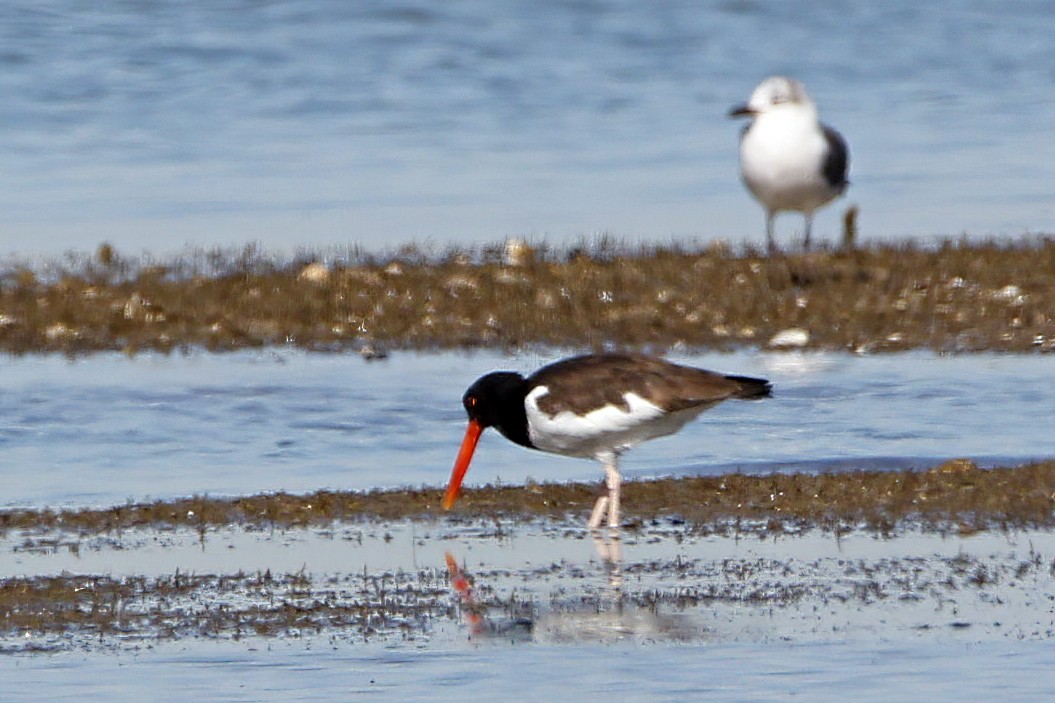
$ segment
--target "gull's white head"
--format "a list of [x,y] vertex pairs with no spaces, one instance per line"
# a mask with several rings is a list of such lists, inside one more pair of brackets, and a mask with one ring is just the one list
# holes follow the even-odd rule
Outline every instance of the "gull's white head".
[[764,79],[755,89],[746,104],[733,108],[729,116],[755,116],[785,106],[795,106],[815,111],[815,106],[801,82],[782,76],[775,76]]

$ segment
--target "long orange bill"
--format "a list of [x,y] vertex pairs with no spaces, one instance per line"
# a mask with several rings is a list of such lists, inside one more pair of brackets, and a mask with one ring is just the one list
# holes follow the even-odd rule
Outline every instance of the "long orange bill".
[[470,419],[469,423],[448,484],[441,506],[446,510],[451,508],[459,495],[461,485],[468,468],[477,444],[484,428],[478,421]]

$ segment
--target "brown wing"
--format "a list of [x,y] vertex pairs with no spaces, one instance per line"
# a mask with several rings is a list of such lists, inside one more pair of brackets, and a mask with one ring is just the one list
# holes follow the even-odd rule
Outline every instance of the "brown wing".
[[566,410],[582,415],[609,404],[629,411],[624,395],[630,391],[669,412],[702,405],[714,404],[731,397],[760,397],[769,393],[769,383],[763,380],[744,377],[729,377],[701,369],[674,364],[655,357],[637,354],[602,354],[574,357],[551,364],[539,370],[528,379],[530,387],[546,385],[551,391],[538,400],[539,409],[551,416]]

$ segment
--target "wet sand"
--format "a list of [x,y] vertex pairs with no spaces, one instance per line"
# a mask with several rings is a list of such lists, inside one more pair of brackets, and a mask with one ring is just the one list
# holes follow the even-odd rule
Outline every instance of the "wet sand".
[[[438,489],[263,494],[232,498],[196,497],[86,509],[1,511],[0,652],[135,648],[184,639],[304,638],[354,642],[435,639],[569,641],[827,641],[829,637],[1050,639],[1055,633],[1055,542],[1055,462],[983,469],[965,459],[952,459],[928,471],[843,471],[711,476],[627,482],[625,489],[626,520],[619,536],[591,540],[582,528],[598,485],[534,483],[467,490],[452,513],[440,514]],[[563,251],[502,246],[438,254],[409,250],[377,259],[360,254],[276,263],[260,252],[203,254],[172,262],[128,261],[109,248],[60,264],[9,267],[0,278],[0,348],[11,353],[211,349],[288,345],[321,350],[358,350],[369,358],[390,350],[541,346],[729,349],[780,346],[872,352],[903,350],[1045,352],[1055,348],[1055,242],[1040,239],[1018,244],[948,243],[931,249],[905,245],[771,257],[717,246],[693,252],[675,247],[631,250],[611,243]]]
[[[818,529],[834,532],[862,527],[879,533],[917,524],[931,530],[969,532],[992,528],[1047,528],[1055,526],[1055,462],[1040,462],[1014,467],[983,469],[966,459],[952,459],[927,471],[852,471],[756,475],[741,474],[634,481],[624,483],[624,527],[631,530],[658,519],[673,519],[700,533],[779,533]],[[400,489],[357,492],[320,491],[303,495],[274,493],[232,498],[199,497],[123,505],[99,509],[32,510],[24,509],[0,511],[0,530],[68,530],[83,535],[146,527],[186,527],[203,530],[231,524],[267,529],[325,525],[335,521],[430,519],[442,515],[440,489]],[[492,486],[465,490],[449,515],[454,519],[586,518],[601,484],[565,483],[530,483],[526,486]]]
[[878,631],[891,638],[984,629],[985,637],[1050,638],[1055,635],[1055,510],[1055,463],[983,470],[964,460],[953,460],[926,472],[739,475],[626,483],[627,520],[620,532],[589,536],[582,525],[595,487],[567,484],[468,490],[451,515],[437,510],[439,491],[377,491],[366,493],[271,494],[231,499],[198,498],[97,510],[11,511],[1,514],[0,566],[11,575],[0,580],[0,652],[131,647],[188,638],[318,637],[355,642],[461,637],[568,641],[804,639]]
[[240,252],[198,251],[170,261],[128,259],[104,244],[95,254],[36,264],[9,264],[0,274],[0,349],[11,353],[173,350],[192,348],[226,350],[282,344],[317,350],[361,350],[367,357],[395,349],[521,348],[538,345],[601,349],[606,347],[719,349],[780,347],[871,352],[929,349],[944,352],[1009,351],[1052,351],[1055,339],[1055,239],[1040,237],[1010,242],[949,241],[934,245],[878,244],[850,251],[830,250],[769,256],[747,247],[737,252],[727,245],[633,245],[607,240],[562,249],[505,242],[475,249],[427,250],[411,246],[381,257],[356,251],[305,253],[293,261],[280,261],[251,246]]
[[909,528],[884,537],[856,529],[842,534],[703,536],[670,521],[657,521],[613,539],[607,534],[590,540],[579,523],[549,519],[525,521],[466,520],[458,522],[359,524],[271,531],[224,526],[204,532],[142,528],[95,538],[77,538],[78,547],[23,546],[0,557],[5,570],[27,569],[34,575],[7,577],[0,584],[0,653],[149,649],[170,641],[235,641],[255,648],[265,641],[300,641],[305,646],[454,642],[645,643],[668,642],[824,642],[878,638],[890,642],[927,638],[939,641],[1047,640],[1055,634],[1055,538],[1048,530],[1018,530],[946,536]]

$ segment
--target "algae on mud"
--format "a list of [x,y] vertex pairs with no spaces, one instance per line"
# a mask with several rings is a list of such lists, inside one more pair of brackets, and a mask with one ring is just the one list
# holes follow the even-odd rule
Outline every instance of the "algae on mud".
[[375,642],[384,645],[440,639],[570,643],[767,641],[813,642],[862,636],[894,641],[918,636],[1047,640],[1055,638],[1055,539],[1051,530],[1033,529],[950,535],[907,529],[895,535],[870,535],[861,530],[835,535],[815,533],[755,537],[701,535],[674,521],[658,521],[624,531],[622,557],[592,550],[577,520],[543,518],[506,526],[500,534],[485,517],[423,528],[410,521],[385,522],[364,534],[361,524],[269,531],[224,526],[199,541],[193,530],[134,529],[99,540],[88,539],[77,557],[47,546],[27,560],[48,573],[0,578],[0,654],[152,648],[167,641],[195,639],[245,641],[246,648],[270,647],[273,641],[301,641],[305,650]]
[[[665,517],[690,524],[696,532],[776,532],[817,528],[836,532],[861,527],[884,532],[909,524],[937,530],[966,532],[994,528],[1055,527],[1055,460],[1006,468],[982,469],[966,459],[954,459],[927,471],[852,471],[832,473],[777,473],[761,476],[738,474],[625,482],[626,527]],[[150,526],[190,527],[202,530],[233,524],[266,528],[323,525],[338,521],[410,519],[433,519],[442,515],[438,488],[357,492],[320,491],[304,495],[279,493],[230,498],[195,497],[98,509],[37,510],[21,509],[0,512],[0,530],[65,530],[84,535]],[[451,517],[523,518],[581,516],[583,521],[595,499],[595,484],[535,484],[467,489]]]
[[599,349],[605,347],[725,349],[765,345],[778,333],[789,328],[806,330],[806,348],[864,351],[890,351],[921,348],[953,352],[1054,350],[1055,340],[1055,238],[1037,237],[1014,242],[947,241],[938,245],[878,244],[850,251],[835,250],[768,256],[749,248],[734,253],[726,246],[632,246],[605,240],[591,246],[563,249],[521,246],[509,251],[502,245],[429,254],[411,246],[390,255],[307,253],[283,263],[250,246],[242,253],[201,252],[167,261],[125,259],[104,244],[93,257],[76,257],[38,267],[10,263],[0,274],[0,349],[11,353],[169,350],[192,347],[220,350],[290,344],[311,349],[434,349],[552,345]]
[[207,574],[173,574],[156,577],[128,576],[117,578],[99,574],[19,577],[0,579],[0,653],[27,651],[22,643],[5,644],[3,634],[28,632],[57,638],[39,647],[45,651],[61,648],[69,636],[119,637],[136,641],[205,637],[273,636],[291,632],[319,632],[325,630],[349,630],[364,641],[380,633],[400,632],[409,639],[423,631],[423,621],[450,614],[454,607],[449,601],[445,575],[430,568],[414,573],[331,576],[320,584],[304,573],[274,575],[269,571],[261,573]]

